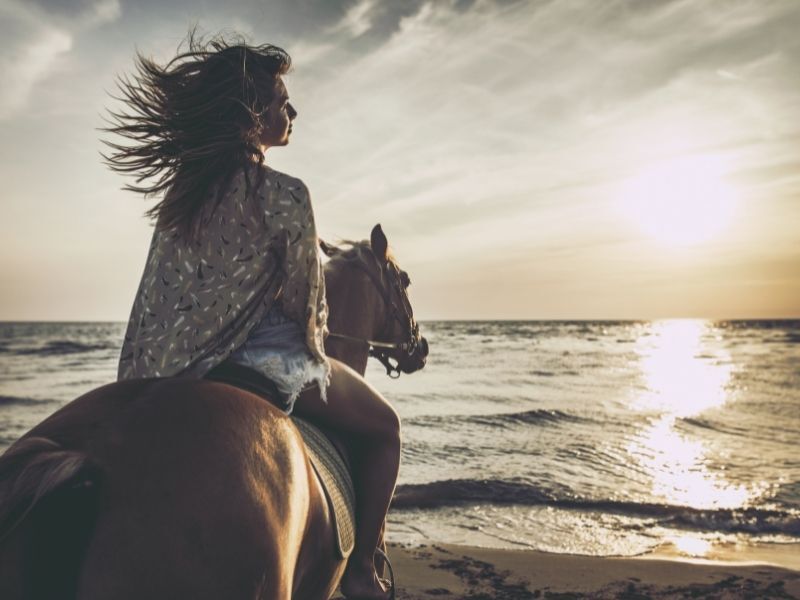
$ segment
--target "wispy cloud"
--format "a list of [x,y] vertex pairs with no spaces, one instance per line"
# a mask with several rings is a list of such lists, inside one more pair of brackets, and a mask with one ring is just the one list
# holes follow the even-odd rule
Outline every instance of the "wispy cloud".
[[7,118],[24,105],[34,85],[47,74],[54,60],[61,54],[68,51],[72,45],[72,39],[66,32],[37,22],[11,5],[0,7],[0,34],[9,46],[0,57],[0,78],[4,82],[0,90],[0,119]]
[[360,0],[349,8],[342,19],[330,28],[330,33],[334,34],[343,33],[353,38],[357,37],[369,30],[372,24],[372,12],[375,6],[375,0]]
[[0,120],[8,118],[24,108],[35,86],[50,74],[58,58],[72,50],[75,36],[84,33],[94,27],[118,19],[121,13],[120,0],[98,0],[94,2],[78,2],[73,7],[60,2],[51,3],[39,1],[23,3],[10,0],[0,6],[0,37],[4,39],[5,48],[0,60],[0,79],[4,82],[0,92]]
[[[497,4],[483,0],[465,11],[448,2],[427,3],[415,14],[400,20],[397,32],[368,54],[353,57],[323,78],[319,68],[305,78],[301,62],[291,82],[300,110],[296,143],[313,156],[321,200],[333,220],[361,206],[362,217],[435,222],[445,229],[475,218],[477,213],[505,214],[509,225],[554,202],[585,205],[589,221],[604,203],[591,191],[650,162],[680,154],[724,149],[770,131],[777,124],[789,127],[800,96],[790,67],[799,46],[790,36],[800,15],[793,3],[698,3],[687,1],[669,3],[575,2]],[[487,240],[507,240],[513,234],[500,227],[484,233]],[[720,77],[720,69],[738,78]],[[334,224],[347,228],[347,217]]]
[[[794,0],[637,1],[381,0],[235,0],[224,6],[212,0],[137,0],[135,5],[109,0],[8,0],[0,5],[0,30],[9,49],[0,59],[3,156],[19,159],[19,167],[0,164],[14,182],[9,195],[21,220],[27,217],[32,189],[20,174],[38,169],[17,156],[20,145],[34,154],[43,145],[60,149],[52,164],[64,173],[85,172],[92,136],[90,120],[108,101],[104,94],[117,73],[131,69],[134,48],[161,60],[169,57],[194,22],[205,31],[240,30],[257,42],[280,43],[292,53],[296,69],[286,80],[299,114],[290,147],[268,152],[271,165],[306,179],[314,197],[320,231],[324,237],[364,237],[375,222],[381,222],[415,281],[415,298],[423,316],[669,316],[668,302],[676,302],[673,316],[712,297],[733,298],[738,280],[750,298],[780,297],[784,308],[800,285],[786,270],[800,259],[796,233],[800,223],[800,71],[800,4]],[[650,243],[617,211],[617,196],[625,181],[661,162],[692,155],[716,157],[742,200],[726,233],[694,254],[668,253]],[[148,231],[135,200],[115,192],[121,182],[99,171],[74,182],[36,180],[36,198],[65,200],[116,224],[127,218],[131,225],[87,231],[84,256],[128,236],[131,247],[101,268],[127,272],[132,295],[139,273]],[[0,240],[22,240],[55,234],[30,215],[31,230],[0,223]],[[58,211],[60,231],[82,231],[81,210]],[[680,303],[670,290],[683,281]],[[36,118],[23,118],[34,100]],[[740,302],[737,315],[751,316]]]

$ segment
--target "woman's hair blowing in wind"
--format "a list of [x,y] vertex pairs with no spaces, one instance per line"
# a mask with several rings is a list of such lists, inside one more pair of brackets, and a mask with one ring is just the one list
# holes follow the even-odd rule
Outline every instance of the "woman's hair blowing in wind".
[[[188,50],[179,54],[162,67],[137,52],[137,72],[132,83],[127,77],[117,79],[123,97],[112,96],[121,101],[130,112],[110,114],[114,121],[107,121],[111,126],[100,130],[118,134],[132,142],[126,145],[101,140],[115,151],[109,156],[101,153],[107,165],[116,172],[136,175],[136,185],[127,184],[122,188],[151,196],[167,190],[166,196],[145,214],[157,220],[160,228],[178,227],[191,236],[195,231],[201,211],[209,200],[209,192],[218,185],[212,210],[219,204],[235,171],[252,162],[263,162],[264,156],[258,140],[262,130],[262,116],[271,102],[277,77],[286,73],[291,65],[291,59],[283,49],[272,45],[249,46],[243,41],[229,42],[218,36],[205,43],[195,39],[195,30],[190,30],[188,38]],[[247,190],[249,195],[251,183],[245,169]],[[154,179],[152,185],[140,185],[145,179]]]

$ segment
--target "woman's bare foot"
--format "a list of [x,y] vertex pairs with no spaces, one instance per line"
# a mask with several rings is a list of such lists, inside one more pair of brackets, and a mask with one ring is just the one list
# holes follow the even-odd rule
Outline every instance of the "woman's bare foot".
[[391,595],[390,591],[386,590],[379,581],[372,559],[358,560],[355,556],[351,556],[347,567],[340,583],[341,592],[347,598],[351,598],[355,600],[388,600]]

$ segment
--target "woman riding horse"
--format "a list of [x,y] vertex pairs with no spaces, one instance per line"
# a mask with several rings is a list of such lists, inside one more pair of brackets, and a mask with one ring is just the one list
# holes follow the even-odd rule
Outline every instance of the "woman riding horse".
[[[0,597],[4,600],[58,599],[91,600],[173,600],[180,597],[196,600],[329,600],[346,567],[334,530],[333,511],[292,419],[265,399],[241,389],[203,379],[177,377],[124,380],[98,388],[67,404],[15,442],[0,459]],[[416,327],[405,290],[410,280],[387,254],[387,240],[377,225],[368,244],[360,242],[345,250],[325,247],[331,259],[325,266],[326,285],[330,293],[331,344],[327,351],[363,375],[371,345],[380,359],[407,373],[423,368],[428,345]]]
[[282,395],[286,414],[293,411],[337,432],[359,450],[354,464],[357,508],[357,536],[340,588],[347,597],[378,600],[389,596],[376,574],[374,557],[398,473],[400,454],[400,420],[392,406],[352,368],[325,355],[324,343],[328,310],[310,193],[301,180],[274,170],[264,164],[266,150],[288,144],[297,112],[291,102],[282,76],[290,69],[290,56],[273,45],[253,46],[216,40],[207,45],[198,44],[190,32],[188,51],[177,56],[163,68],[140,56],[137,84],[124,83],[122,90],[133,114],[114,114],[118,122],[108,130],[135,142],[128,146],[109,144],[117,151],[106,159],[115,171],[138,174],[138,179],[161,175],[152,187],[126,187],[149,195],[165,190],[165,196],[148,214],[157,219],[152,244],[133,307],[119,363],[119,380],[159,377],[203,377],[224,362],[253,368],[273,381]]

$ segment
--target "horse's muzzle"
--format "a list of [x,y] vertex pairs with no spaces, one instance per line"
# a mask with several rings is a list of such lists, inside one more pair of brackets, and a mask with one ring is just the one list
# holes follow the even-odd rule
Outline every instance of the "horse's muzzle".
[[425,366],[427,356],[429,352],[429,348],[428,343],[425,337],[421,336],[413,352],[409,355],[404,356],[398,359],[398,368],[403,372],[408,374],[420,370]]

